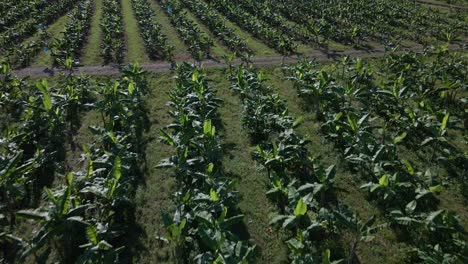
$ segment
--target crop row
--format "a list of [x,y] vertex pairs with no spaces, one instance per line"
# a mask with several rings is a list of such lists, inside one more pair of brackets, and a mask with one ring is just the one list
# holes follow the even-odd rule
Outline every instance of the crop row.
[[249,54],[251,51],[247,46],[246,42],[232,29],[228,28],[225,24],[224,18],[219,15],[216,11],[201,0],[192,0],[190,1],[185,1],[184,3],[209,29],[213,34],[221,40],[229,49],[237,54],[237,55],[242,56]]
[[42,12],[38,13],[33,13],[33,16],[26,20],[20,22],[11,27],[0,36],[0,42],[2,45],[2,47],[10,47],[37,32],[40,28],[50,24],[75,6],[76,1],[70,0],[62,0],[47,6]]
[[[319,118],[323,119],[322,130],[325,137],[334,142],[345,160],[353,170],[360,171],[370,181],[360,187],[382,208],[392,227],[408,232],[408,242],[415,247],[410,255],[413,261],[452,262],[463,261],[463,251],[466,246],[462,238],[464,231],[456,215],[452,212],[438,209],[436,195],[444,189],[442,179],[428,169],[418,170],[411,161],[404,159],[399,151],[398,146],[403,144],[413,148],[423,148],[430,145],[442,155],[436,159],[456,168],[466,166],[466,156],[448,143],[446,136],[449,127],[454,127],[456,123],[450,122],[450,114],[445,110],[437,110],[440,96],[446,94],[447,89],[458,89],[461,75],[451,66],[460,62],[442,62],[447,53],[441,52],[430,66],[425,60],[408,54],[398,55],[390,54],[388,60],[393,62],[387,72],[390,76],[389,81],[377,86],[373,84],[374,74],[373,69],[360,60],[344,62],[342,76],[343,82],[338,82],[328,71],[317,69],[315,63],[306,61],[287,69],[290,77],[294,82],[300,96],[316,111]],[[436,83],[436,77],[446,82],[440,89]],[[415,71],[420,65],[422,71]],[[383,118],[382,123],[376,120]],[[419,85],[421,81],[427,85]],[[437,96],[431,96],[434,91]],[[432,69],[424,72],[428,68]]]
[[259,19],[263,20],[267,26],[275,28],[282,32],[283,34],[288,35],[291,39],[301,41],[308,44],[312,38],[309,35],[308,29],[301,24],[295,24],[290,22],[278,13],[272,10],[270,3],[260,1],[244,0],[237,0],[236,2],[240,8],[242,8],[246,12],[253,15]]
[[[46,80],[36,82],[35,86],[28,83],[11,75],[8,64],[2,64],[3,79],[0,88],[2,110],[0,114],[4,117],[1,139],[0,165],[2,169],[0,173],[2,181],[0,188],[2,206],[0,210],[0,218],[2,253],[8,261],[18,257],[23,258],[27,256],[28,249],[35,246],[16,236],[19,210],[26,208],[34,208],[40,205],[42,188],[51,185],[54,180],[55,175],[64,171],[65,144],[73,141],[73,136],[79,122],[81,107],[89,98],[88,88],[89,82],[86,78],[69,76],[59,80],[57,87],[51,87]],[[37,243],[46,242],[45,238]]]
[[[18,134],[8,134],[2,141],[2,150],[0,161],[2,172],[1,199],[7,206],[1,208],[1,240],[3,255],[10,261],[23,261],[27,258],[31,258],[38,262],[57,260],[76,263],[115,263],[122,259],[124,247],[127,243],[122,238],[129,233],[132,223],[134,185],[138,176],[141,153],[140,143],[144,124],[145,113],[142,97],[146,90],[146,83],[138,66],[124,68],[122,80],[105,84],[95,96],[103,99],[90,104],[92,90],[89,81],[85,78],[72,75],[62,76],[57,87],[50,87],[46,81],[36,83],[38,90],[36,98],[26,105],[26,114],[20,120]],[[101,114],[103,125],[90,128],[95,137],[95,143],[83,147],[86,152],[82,155],[85,166],[81,171],[60,176],[65,170],[63,163],[65,155],[63,151],[65,141],[73,144],[74,133],[79,127],[81,112],[90,108],[96,110]],[[22,236],[15,224],[22,223],[17,219],[28,219],[35,222],[34,226],[38,229],[31,238]],[[10,92],[2,103],[9,105],[15,103],[15,93]],[[55,175],[63,180],[63,184],[50,188]],[[26,133],[23,127],[31,127],[38,134]],[[44,187],[44,201],[39,201],[42,187]],[[34,146],[27,142],[37,142]]]
[[161,130],[161,138],[163,142],[173,147],[176,154],[160,163],[159,167],[166,167],[175,169],[174,175],[177,185],[177,189],[173,194],[173,199],[176,207],[173,217],[165,216],[165,224],[169,232],[169,237],[164,238],[172,243],[175,249],[174,258],[177,262],[184,263],[191,259],[199,263],[250,263],[253,259],[254,248],[241,238],[236,231],[244,219],[238,208],[239,197],[234,188],[236,183],[223,173],[222,158],[223,150],[215,126],[219,121],[217,111],[220,101],[216,96],[215,91],[208,85],[205,75],[201,69],[188,64],[182,64],[176,69],[177,75],[175,87],[170,92],[171,101],[169,103],[171,109],[170,113],[174,122],[166,128]]
[[263,0],[266,4],[277,10],[288,19],[306,27],[314,36],[346,43],[358,43],[365,40],[374,39],[384,43],[404,38],[414,39],[422,43],[426,42],[428,37],[434,37],[438,39],[452,41],[466,33],[463,29],[464,20],[460,13],[446,14],[437,10],[418,5],[412,2],[404,1],[394,1],[382,0],[369,2],[356,0],[352,1],[331,0],[327,1],[297,1],[289,0],[277,1]]
[[167,38],[161,31],[161,25],[155,22],[155,13],[149,4],[148,0],[132,0],[132,6],[139,24],[141,35],[146,46],[146,49],[151,59],[160,59],[171,60],[173,56],[174,47],[167,43]]
[[238,6],[229,1],[217,0],[212,1],[213,4],[219,12],[224,14],[228,18],[235,22],[241,27],[245,30],[251,33],[256,37],[264,41],[267,45],[276,50],[282,54],[290,54],[296,50],[296,46],[293,40],[275,29],[268,27],[266,24],[255,18],[254,18]]
[[193,57],[197,60],[201,60],[210,56],[210,50],[214,43],[211,38],[202,32],[195,22],[190,20],[186,17],[187,13],[183,9],[182,3],[178,0],[158,0],[160,4],[166,11],[166,13],[169,17],[170,21],[176,29],[180,37],[181,37],[185,44],[189,46],[189,50]]
[[79,57],[80,51],[83,45],[90,27],[90,23],[93,11],[94,0],[85,0],[79,4],[76,10],[70,14],[71,21],[65,26],[63,33],[63,37],[54,39],[52,43],[50,44],[51,54],[54,59],[54,63],[62,64],[67,58],[76,59]]
[[123,37],[124,37],[121,2],[118,0],[103,0],[103,13],[101,21],[101,28],[103,33],[103,37],[101,47],[101,55],[104,60],[104,63],[107,64],[111,62],[114,62],[119,64],[123,62],[124,56],[124,49],[125,47]]
[[[243,126],[248,129],[252,142],[257,145],[253,155],[254,159],[267,169],[270,188],[265,195],[278,206],[279,214],[271,219],[270,225],[283,234],[289,250],[289,258],[292,263],[316,263],[322,261],[330,263],[332,251],[335,259],[341,257],[350,261],[354,261],[357,244],[362,241],[372,239],[372,235],[381,227],[374,224],[375,219],[371,218],[367,221],[362,221],[341,204],[334,204],[330,198],[334,191],[334,179],[336,174],[335,165],[324,168],[319,159],[313,158],[307,146],[310,142],[297,133],[295,129],[300,123],[301,119],[296,120],[290,115],[284,101],[268,87],[264,85],[264,78],[262,73],[252,68],[239,67],[231,72],[232,89],[240,96],[244,109],[242,120]],[[347,246],[336,243],[330,250],[330,241],[338,241],[344,232],[349,232],[353,235],[355,244],[351,245],[346,257],[342,252],[342,248]]]

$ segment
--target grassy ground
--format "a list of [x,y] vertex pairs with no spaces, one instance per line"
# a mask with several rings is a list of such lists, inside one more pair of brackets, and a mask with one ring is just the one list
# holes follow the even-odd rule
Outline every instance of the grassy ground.
[[131,0],[121,0],[124,26],[124,35],[126,46],[126,56],[124,62],[129,63],[140,62],[138,63],[144,64],[150,62],[148,55],[147,55],[143,40],[140,34],[139,26],[132,8]]
[[91,23],[91,28],[88,37],[87,42],[84,47],[81,59],[81,63],[85,65],[102,65],[103,61],[100,55],[101,53],[101,46],[100,48],[101,43],[102,31],[100,26],[100,22],[102,15],[102,0],[95,0],[94,3],[95,3],[94,12]]

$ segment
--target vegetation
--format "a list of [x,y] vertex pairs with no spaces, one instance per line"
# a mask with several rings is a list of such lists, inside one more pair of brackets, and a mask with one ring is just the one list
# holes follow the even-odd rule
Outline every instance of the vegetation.
[[467,192],[468,146],[467,78],[468,74],[466,1],[340,0],[79,0],[0,0],[0,263],[299,263],[468,263],[468,229]]

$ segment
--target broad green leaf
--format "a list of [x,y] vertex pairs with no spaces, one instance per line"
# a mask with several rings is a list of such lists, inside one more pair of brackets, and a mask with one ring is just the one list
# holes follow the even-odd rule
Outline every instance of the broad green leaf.
[[441,125],[440,130],[441,132],[446,129],[449,119],[450,115],[448,112],[444,117]]
[[413,176],[414,174],[414,169],[411,164],[408,160],[405,160],[404,162],[407,168],[409,174]]
[[435,185],[437,186],[433,186],[429,187],[429,191],[433,193],[439,193],[443,191],[443,187],[440,185]]
[[198,82],[198,78],[199,74],[197,70],[196,69],[192,75],[192,82]]
[[121,176],[122,176],[121,169],[121,158],[118,156],[116,156],[114,163],[113,172],[113,176],[117,181],[120,180]]
[[349,114],[347,116],[348,125],[349,124],[353,132],[355,132],[357,128],[356,122],[351,118]]
[[94,245],[96,245],[98,242],[98,236],[96,227],[92,225],[90,225],[86,227],[86,231],[89,241]]
[[212,163],[211,162],[208,166],[207,171],[208,174],[212,173],[214,168],[214,164]]
[[46,80],[41,81],[43,82],[38,82],[36,83],[36,87],[40,90],[43,95],[43,104],[46,110],[48,111],[52,109],[53,105],[52,106],[52,101],[50,95],[49,88],[48,84]]
[[387,174],[384,174],[379,180],[379,185],[383,187],[387,187],[389,184],[389,179]]
[[295,216],[302,216],[306,214],[307,210],[307,205],[304,203],[302,197],[298,202],[295,208],[294,213]]
[[417,206],[417,202],[418,201],[414,200],[410,202],[406,205],[405,210],[407,213],[412,214],[416,208]]
[[334,121],[337,121],[342,117],[343,113],[344,112],[338,112],[340,113],[336,114]]
[[38,212],[34,210],[21,210],[17,212],[16,215],[17,216],[28,219],[39,220],[43,220],[47,218],[47,214],[45,213]]
[[326,249],[322,258],[322,264],[331,264],[330,260],[331,254],[330,250],[328,249]]
[[210,196],[212,200],[212,201],[217,202],[219,201],[219,198],[215,190],[212,188],[210,191]]
[[130,95],[134,95],[133,94],[135,90],[135,86],[133,82],[130,82],[128,86],[128,91]]
[[394,139],[394,144],[398,144],[399,143],[404,139],[406,138],[407,134],[408,133],[404,132],[400,135],[398,136]]
[[299,116],[301,117],[297,118],[293,124],[293,128],[295,128],[301,124],[303,120],[303,116]]
[[238,223],[241,223],[244,217],[245,216],[241,214],[241,215],[234,216],[224,220],[224,224],[229,227],[230,226],[234,225]]

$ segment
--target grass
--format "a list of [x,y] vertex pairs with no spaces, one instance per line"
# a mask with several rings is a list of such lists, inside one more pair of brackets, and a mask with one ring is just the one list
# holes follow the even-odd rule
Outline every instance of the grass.
[[126,52],[125,63],[131,63],[138,62],[142,64],[150,62],[150,60],[146,52],[143,39],[141,37],[138,23],[135,17],[132,7],[131,0],[121,0],[123,18],[124,28],[124,36],[127,49]]
[[170,247],[158,240],[156,236],[162,236],[166,233],[161,218],[162,212],[169,210],[172,204],[170,196],[174,188],[171,170],[166,170],[156,169],[155,167],[161,160],[170,156],[173,152],[172,147],[166,145],[159,141],[158,137],[160,129],[168,125],[172,119],[168,112],[166,104],[169,100],[168,92],[173,85],[171,76],[167,74],[153,75],[150,82],[151,90],[145,101],[148,107],[150,125],[150,129],[146,134],[147,142],[145,162],[147,167],[144,170],[144,181],[137,190],[135,198],[137,211],[136,214],[136,221],[142,228],[139,240],[141,241],[142,247],[137,249],[135,259],[137,263],[171,263]]
[[277,212],[275,207],[267,198],[265,194],[268,189],[268,179],[266,171],[252,159],[251,152],[253,148],[246,130],[242,126],[242,107],[239,98],[231,92],[228,88],[230,84],[228,81],[227,76],[220,71],[213,71],[209,73],[210,80],[210,84],[218,91],[217,95],[224,101],[219,111],[223,126],[220,132],[225,152],[223,163],[227,175],[237,180],[237,189],[240,193],[241,199],[239,206],[243,214],[245,215],[244,220],[251,242],[257,246],[258,250],[258,263],[283,263],[287,261],[287,249],[285,245],[281,240],[281,236],[268,232],[269,224],[272,215]]
[[83,49],[83,52],[81,58],[81,63],[85,65],[102,65],[103,61],[100,55],[101,53],[101,49],[100,44],[101,46],[102,31],[100,26],[100,22],[102,15],[102,0],[95,0],[94,12],[91,23],[91,26],[87,41]]

